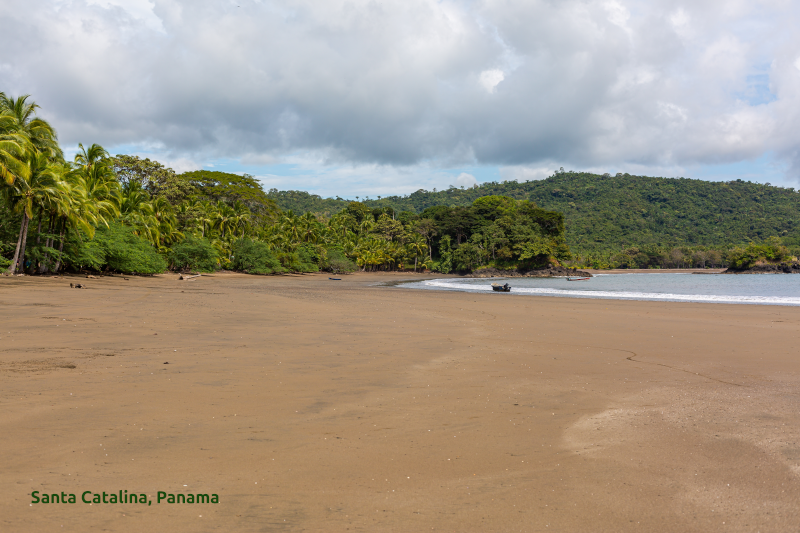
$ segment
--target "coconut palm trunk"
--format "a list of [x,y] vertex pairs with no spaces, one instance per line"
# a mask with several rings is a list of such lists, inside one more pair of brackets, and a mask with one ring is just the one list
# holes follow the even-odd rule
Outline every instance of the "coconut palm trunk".
[[[49,254],[48,250],[52,247],[52,238],[51,238],[53,227],[53,219],[51,215],[48,217],[47,234],[44,245],[45,249],[44,257],[39,265],[37,270],[40,275],[48,272]],[[40,215],[39,228],[37,236],[37,246],[39,243],[39,236],[41,233],[41,213]]]
[[25,213],[23,213],[23,218],[19,235],[15,250],[15,253],[11,264],[8,268],[6,272],[7,275],[11,275],[14,274],[19,258],[19,253],[21,245],[23,230],[24,232],[27,217]]
[[60,233],[59,238],[59,243],[58,256],[55,263],[53,272],[56,273],[60,270],[64,241],[66,237],[66,219],[62,224]]
[[43,213],[44,212],[40,211],[38,221],[37,229],[36,244],[39,245],[40,243],[41,232]]
[[27,235],[27,230],[28,220],[27,213],[23,212],[23,217],[14,256],[11,264],[8,269],[6,273],[10,275],[15,273],[18,264],[20,260],[20,251],[22,247],[23,239],[23,235]]
[[30,219],[26,213],[25,217],[26,219],[24,232],[22,236],[22,241],[20,253],[19,264],[19,271],[24,273],[25,269],[25,257],[27,241],[28,232]]

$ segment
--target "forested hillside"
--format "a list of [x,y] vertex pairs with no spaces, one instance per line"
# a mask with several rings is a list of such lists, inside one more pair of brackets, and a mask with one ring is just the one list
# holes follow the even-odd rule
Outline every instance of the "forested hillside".
[[[418,191],[406,196],[393,196],[363,202],[372,207],[380,206],[419,213],[432,206],[468,206],[477,198],[489,195],[500,195],[532,201],[542,208],[562,212],[565,217],[567,243],[576,252],[607,252],[631,246],[725,246],[763,240],[771,236],[780,236],[786,245],[800,246],[800,194],[794,190],[742,181],[712,182],[679,178],[659,178],[619,174],[615,176],[584,173],[559,172],[543,181],[488,183],[469,189],[450,188],[439,192]],[[345,201],[325,200],[306,193],[270,191],[269,195],[281,208],[315,212],[330,211],[335,204],[346,205]],[[304,201],[287,201],[298,197]]]

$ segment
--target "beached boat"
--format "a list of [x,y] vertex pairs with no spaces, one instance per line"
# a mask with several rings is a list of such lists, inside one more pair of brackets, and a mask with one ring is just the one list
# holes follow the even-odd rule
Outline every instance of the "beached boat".
[[497,283],[492,283],[492,288],[494,291],[503,292],[509,292],[511,291],[511,287],[507,283],[503,285],[501,285]]
[[583,281],[591,279],[590,277],[567,277],[567,281]]

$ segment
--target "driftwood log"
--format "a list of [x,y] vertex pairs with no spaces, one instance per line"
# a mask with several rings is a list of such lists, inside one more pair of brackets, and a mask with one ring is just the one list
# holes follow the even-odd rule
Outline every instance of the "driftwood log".
[[185,276],[181,274],[178,279],[181,280],[188,280],[202,276],[202,274],[200,274],[189,276]]

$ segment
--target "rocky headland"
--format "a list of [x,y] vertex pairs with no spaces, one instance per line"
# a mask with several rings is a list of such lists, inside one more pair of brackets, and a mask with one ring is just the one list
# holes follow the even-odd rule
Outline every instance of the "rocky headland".
[[800,274],[800,262],[767,263],[758,264],[746,269],[737,269],[729,268],[721,273],[724,274]]

